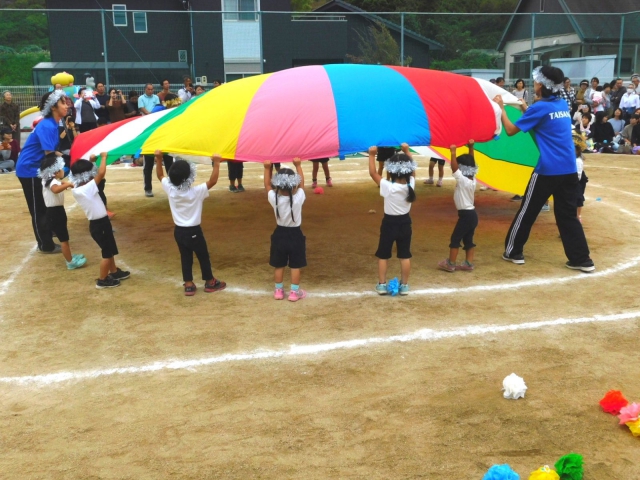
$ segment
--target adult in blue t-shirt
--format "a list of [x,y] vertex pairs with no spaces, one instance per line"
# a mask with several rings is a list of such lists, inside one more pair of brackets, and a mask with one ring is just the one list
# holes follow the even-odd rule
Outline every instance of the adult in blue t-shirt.
[[16,175],[20,181],[31,217],[31,222],[38,246],[38,250],[43,253],[61,253],[60,245],[54,243],[48,223],[45,218],[47,210],[42,193],[42,182],[38,177],[38,170],[42,161],[47,154],[57,150],[60,139],[58,132],[58,123],[67,113],[67,103],[63,90],[55,90],[44,95],[40,101],[40,109],[44,118],[40,121],[33,132],[29,135],[16,164]]
[[564,73],[560,69],[549,66],[541,66],[533,71],[534,91],[541,99],[529,107],[523,102],[524,115],[514,123],[510,121],[505,110],[501,96],[496,96],[494,100],[502,109],[502,120],[506,133],[511,136],[521,132],[532,132],[540,153],[539,159],[528,184],[519,209],[510,227],[505,240],[505,250],[502,259],[518,264],[525,264],[523,249],[532,227],[543,205],[553,194],[554,200],[554,213],[567,258],[566,267],[587,272],[595,271],[595,266],[591,258],[585,234],[577,215],[578,183],[576,157],[572,136],[571,116],[567,104],[558,93],[563,87]]

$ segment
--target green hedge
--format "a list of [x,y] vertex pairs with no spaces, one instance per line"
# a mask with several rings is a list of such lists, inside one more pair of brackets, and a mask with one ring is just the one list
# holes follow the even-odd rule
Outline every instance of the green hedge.
[[23,53],[9,54],[11,53],[0,54],[0,85],[8,85],[12,86],[21,85],[33,85],[32,72],[32,68],[37,64],[41,62],[47,62],[51,61],[49,52],[42,52],[40,53]]

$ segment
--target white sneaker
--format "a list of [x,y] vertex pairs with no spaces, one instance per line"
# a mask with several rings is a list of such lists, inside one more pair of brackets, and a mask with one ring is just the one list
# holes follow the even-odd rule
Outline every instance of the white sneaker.
[[443,180],[441,179],[440,178],[437,182],[436,186],[438,187],[442,187]]
[[423,183],[427,185],[433,185],[434,183],[434,182],[433,178],[425,179]]

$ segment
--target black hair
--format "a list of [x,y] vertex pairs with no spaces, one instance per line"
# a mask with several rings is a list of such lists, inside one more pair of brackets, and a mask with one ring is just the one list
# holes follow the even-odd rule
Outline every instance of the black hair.
[[518,78],[520,79],[517,79],[514,85],[515,89],[516,87],[517,89],[518,83],[522,82],[523,86],[523,88],[526,88],[526,84],[522,78]]
[[602,123],[602,121],[606,116],[606,112],[602,111],[600,111],[596,113],[596,122],[598,123]]
[[78,175],[86,172],[90,172],[93,168],[94,164],[88,160],[84,159],[78,159],[71,167],[71,173],[74,175]]
[[[410,183],[411,173],[401,174],[394,173],[390,173],[390,176],[393,182],[399,179],[405,179],[408,189],[408,195],[405,200],[410,203],[414,202],[416,198],[415,192]],[[407,162],[411,162],[412,160],[408,155],[398,152],[400,153],[395,153],[392,157],[388,159],[389,163]]]
[[100,81],[96,82],[96,87],[97,89],[99,85],[102,84],[106,89],[106,84],[104,82]]
[[[295,219],[293,213],[293,194],[292,192],[294,187],[289,188],[287,187],[276,187],[276,216],[279,220],[278,199],[278,194],[280,190],[283,190],[289,192],[290,203],[291,215],[292,220],[295,224]],[[288,168],[282,168],[278,171],[277,175],[284,175],[291,176],[296,175],[294,171]]]
[[582,115],[582,119],[587,118],[590,122],[592,117],[591,113],[583,113]]
[[[44,109],[48,99],[55,91],[54,89],[53,91],[45,93],[41,98],[38,107],[41,111]],[[45,117],[46,118],[52,117],[53,115],[52,109],[51,108]],[[64,97],[61,97],[56,104],[60,102],[60,101],[64,101]]]
[[476,166],[475,160],[473,155],[469,153],[468,153],[460,155],[457,159],[456,158],[458,164],[461,165],[470,167],[475,168]]
[[139,95],[135,90],[134,92],[133,90],[129,92],[128,95],[129,98],[134,97],[139,97]]
[[563,79],[563,83],[567,81],[568,80],[570,80],[570,78],[565,76]]
[[165,102],[170,100],[174,100],[178,98],[179,98],[178,95],[171,93],[167,93],[164,99]]
[[640,120],[640,115],[636,114],[634,114],[629,117],[637,120]]
[[502,81],[505,81],[504,77],[497,77],[496,79],[496,83],[498,83]]
[[184,181],[188,179],[191,174],[191,168],[188,162],[184,160],[176,160],[169,169],[168,174],[170,180],[173,185],[177,187],[181,185]]
[[[554,84],[558,84],[562,83],[565,76],[562,70],[556,67],[546,65],[541,67],[540,71],[547,79],[551,80]],[[544,85],[542,85],[540,94],[542,98],[550,98],[555,93]]]
[[164,83],[165,82],[169,82],[169,84],[171,83],[168,79],[164,79],[160,82],[160,86],[162,87]]
[[598,85],[600,86],[596,87],[596,91],[600,92],[603,91],[603,86]]
[[[52,153],[47,154],[43,160],[41,161],[40,168],[41,171],[54,165],[57,161],[57,156],[54,152],[50,152]],[[52,181],[54,177],[52,177],[46,181],[45,186],[49,186]]]
[[146,88],[146,87],[151,86],[153,87],[154,86],[153,83],[146,83],[145,86],[145,90]]
[[599,77],[593,77],[591,80],[591,82],[596,81],[598,83],[600,83],[599,79],[597,78]]
[[587,79],[583,79],[582,81],[581,79],[580,85],[586,84],[587,86],[589,85],[589,81]]
[[83,93],[86,89],[86,87],[81,87],[80,89],[79,87],[78,94],[79,98],[82,98]]
[[116,91],[114,92],[118,93],[118,90],[116,88],[112,87],[111,87],[108,92],[110,96],[111,92]]
[[7,128],[2,128],[0,131],[0,136],[4,136],[5,134],[9,134],[13,136],[13,130],[9,127],[5,127]]
[[214,83],[222,84],[222,82],[218,79],[214,79]]

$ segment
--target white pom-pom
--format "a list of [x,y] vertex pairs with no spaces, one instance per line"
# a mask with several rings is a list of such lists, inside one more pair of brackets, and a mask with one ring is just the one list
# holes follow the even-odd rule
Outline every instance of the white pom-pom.
[[503,381],[504,398],[513,399],[524,398],[527,388],[523,378],[518,376],[514,372],[506,377]]

